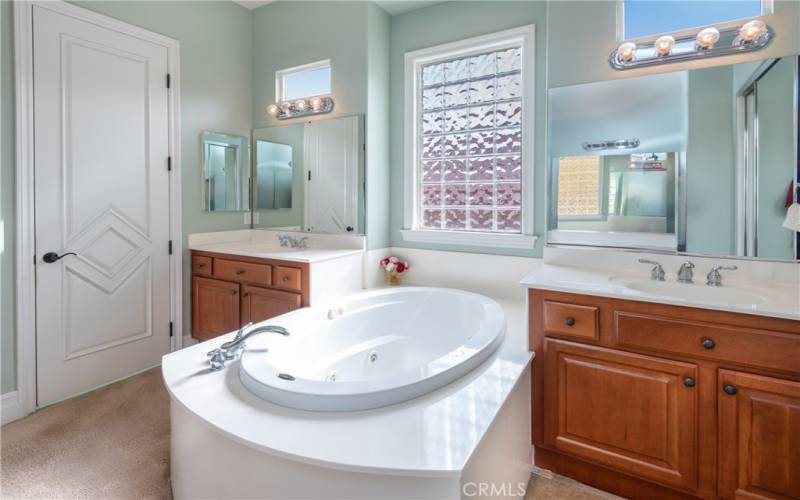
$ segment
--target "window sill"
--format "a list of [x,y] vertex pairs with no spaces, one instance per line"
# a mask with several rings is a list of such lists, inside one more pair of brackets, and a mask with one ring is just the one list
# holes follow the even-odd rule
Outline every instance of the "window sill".
[[533,235],[474,232],[449,231],[433,230],[421,230],[401,229],[401,234],[404,241],[422,243],[455,245],[500,248],[533,249],[538,237]]

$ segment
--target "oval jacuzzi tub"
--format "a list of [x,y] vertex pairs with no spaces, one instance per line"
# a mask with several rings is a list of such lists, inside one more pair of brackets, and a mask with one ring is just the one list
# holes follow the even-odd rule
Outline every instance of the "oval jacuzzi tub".
[[463,376],[489,357],[501,343],[505,330],[505,314],[497,302],[484,296],[459,290],[422,287],[405,287],[394,289],[383,289],[356,294],[345,298],[332,309],[323,311],[318,308],[305,309],[271,322],[286,327],[292,335],[283,337],[267,333],[249,340],[241,359],[240,378],[245,387],[261,398],[286,407],[316,411],[349,411],[376,408],[406,401],[435,390]]

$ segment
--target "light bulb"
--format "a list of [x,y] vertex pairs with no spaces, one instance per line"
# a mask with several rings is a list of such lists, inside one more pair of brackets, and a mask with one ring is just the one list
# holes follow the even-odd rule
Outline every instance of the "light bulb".
[[636,48],[636,44],[631,42],[625,42],[620,45],[617,50],[617,55],[620,60],[627,62],[631,61],[633,59]]
[[279,113],[279,108],[276,104],[272,104],[267,107],[267,111],[269,115],[275,116]]
[[746,23],[739,29],[739,33],[742,38],[746,41],[751,42],[757,38],[766,31],[766,25],[763,21],[759,20],[753,20]]
[[697,45],[704,49],[710,48],[719,40],[720,34],[718,30],[714,27],[710,27],[702,30],[697,34],[696,39]]
[[314,111],[318,111],[322,109],[323,103],[323,101],[321,97],[316,97],[311,100],[311,105]]
[[301,99],[296,101],[295,100],[294,107],[299,111],[303,111],[307,108],[307,104],[305,100]]
[[658,38],[655,42],[654,46],[657,53],[663,56],[667,55],[671,52],[675,42],[675,38],[669,35],[665,35]]

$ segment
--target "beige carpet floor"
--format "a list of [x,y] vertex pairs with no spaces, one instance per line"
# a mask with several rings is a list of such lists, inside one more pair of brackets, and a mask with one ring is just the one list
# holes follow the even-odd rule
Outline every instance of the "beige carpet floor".
[[[0,428],[0,497],[4,499],[64,498],[79,499],[172,499],[169,481],[169,400],[161,379],[161,371],[157,368],[45,409]],[[525,500],[610,500],[617,497],[560,476],[550,478],[532,475]]]

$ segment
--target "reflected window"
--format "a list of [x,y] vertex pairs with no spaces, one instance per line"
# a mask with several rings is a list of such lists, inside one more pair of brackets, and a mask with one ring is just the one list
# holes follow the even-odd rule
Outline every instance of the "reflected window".
[[289,101],[297,99],[330,94],[331,92],[331,67],[330,60],[325,60],[301,66],[278,71],[276,74],[277,88],[277,101]]
[[558,216],[583,216],[600,214],[600,156],[584,156],[582,157],[564,157],[559,159],[558,178]]
[[624,0],[623,4],[624,14],[623,38],[627,40],[642,38],[664,33],[669,33],[760,16],[763,15],[762,0]]

